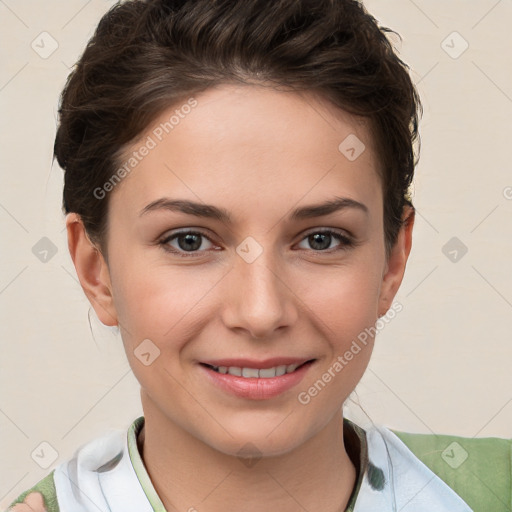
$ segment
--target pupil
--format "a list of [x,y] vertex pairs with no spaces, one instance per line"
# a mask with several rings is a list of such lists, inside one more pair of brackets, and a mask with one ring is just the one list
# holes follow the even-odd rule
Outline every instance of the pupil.
[[[312,247],[321,250],[327,249],[329,247],[330,243],[330,236],[329,234],[321,233],[317,233],[310,236],[310,240]],[[326,239],[328,243],[325,246],[325,244]],[[324,244],[322,244],[322,238],[323,236],[323,240]],[[320,247],[317,246],[320,245]]]
[[[201,245],[200,235],[194,234],[188,234],[178,238],[179,245],[181,249],[188,251],[193,250],[197,250]],[[187,241],[186,244],[182,244],[180,241],[184,239]]]

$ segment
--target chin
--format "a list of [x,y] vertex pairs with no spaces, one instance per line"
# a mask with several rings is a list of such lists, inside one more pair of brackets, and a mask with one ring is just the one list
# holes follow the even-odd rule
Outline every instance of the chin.
[[[232,436],[225,433],[222,439],[203,439],[206,443],[216,450],[226,455],[237,457],[243,462],[247,458],[247,466],[256,459],[260,459],[263,457],[276,457],[291,452],[305,441],[305,437],[294,427],[282,428],[278,427],[272,434],[267,424],[258,429],[253,425],[251,429],[247,429],[240,431],[228,430]],[[278,434],[277,430],[282,430]],[[293,437],[290,432],[294,433]]]

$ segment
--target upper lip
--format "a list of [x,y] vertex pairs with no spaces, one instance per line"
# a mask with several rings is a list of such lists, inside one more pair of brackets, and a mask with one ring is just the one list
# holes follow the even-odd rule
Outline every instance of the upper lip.
[[279,357],[275,357],[260,361],[252,359],[242,358],[234,358],[220,359],[201,361],[201,363],[217,367],[223,366],[228,367],[253,368],[260,369],[265,369],[285,365],[295,364],[300,365],[314,358]]

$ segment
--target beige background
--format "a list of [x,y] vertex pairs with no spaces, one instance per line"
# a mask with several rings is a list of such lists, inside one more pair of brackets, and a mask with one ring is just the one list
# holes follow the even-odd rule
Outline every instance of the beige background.
[[[373,421],[399,430],[512,438],[512,380],[510,368],[512,357],[512,175],[509,156],[512,108],[511,25],[512,3],[493,0],[367,0],[366,7],[381,23],[401,33],[404,42],[397,42],[402,58],[410,65],[426,110],[421,124],[422,151],[416,179],[414,199],[418,212],[413,249],[404,281],[396,300],[405,308],[379,335],[371,364],[354,397]],[[66,459],[84,442],[112,428],[125,428],[141,412],[138,387],[127,363],[119,336],[98,322],[78,283],[67,248],[61,209],[62,171],[51,161],[58,95],[68,73],[102,14],[113,4],[107,1],[0,0],[1,73],[0,78],[2,185],[0,191],[1,254],[0,267],[1,346],[0,403],[1,446],[0,509]],[[49,443],[59,456],[49,467],[41,468],[30,456],[44,442]],[[44,264],[31,250],[43,236],[51,240],[58,252]],[[454,263],[445,244],[455,236],[469,251]],[[49,36],[38,36],[45,30],[59,45],[53,54],[44,59],[31,48],[32,41],[51,50]],[[368,421],[360,408],[350,404],[345,414],[364,425]],[[43,445],[48,458],[53,450]]]

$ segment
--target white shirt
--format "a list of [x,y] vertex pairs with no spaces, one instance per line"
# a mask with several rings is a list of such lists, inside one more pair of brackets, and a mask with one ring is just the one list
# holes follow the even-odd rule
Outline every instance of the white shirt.
[[[153,486],[137,448],[137,435],[145,422],[142,415],[132,423],[127,432],[113,431],[86,444],[77,450],[72,459],[61,464],[55,469],[54,478],[57,498],[61,512],[167,512]],[[365,431],[356,425],[358,435],[366,433],[366,447],[370,463],[364,468],[364,474],[358,481],[359,487],[357,495],[353,496],[347,511],[354,512],[472,512],[471,508],[444,482],[419,460],[397,436],[384,426],[375,426]],[[189,511],[193,511],[196,504],[191,503]]]

